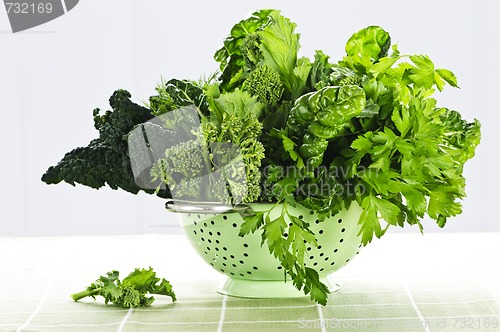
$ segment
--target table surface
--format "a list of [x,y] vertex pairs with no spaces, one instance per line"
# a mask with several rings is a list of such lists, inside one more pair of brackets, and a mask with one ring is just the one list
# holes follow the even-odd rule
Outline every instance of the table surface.
[[[317,306],[307,298],[289,299],[243,299],[220,295],[215,290],[226,278],[206,265],[190,246],[186,238],[180,235],[148,235],[101,237],[19,238],[0,238],[0,331],[240,331],[304,331],[469,331],[473,330],[500,331],[500,233],[436,234],[397,234],[389,233],[361,250],[360,254],[345,267],[334,274],[334,280],[342,285],[342,290],[331,295],[327,306]],[[69,298],[69,294],[82,290],[99,276],[114,268],[126,275],[136,267],[153,267],[159,277],[164,277],[172,283],[179,300],[172,304],[169,297],[158,296],[152,307],[141,309],[123,309],[90,299],[74,302]]]

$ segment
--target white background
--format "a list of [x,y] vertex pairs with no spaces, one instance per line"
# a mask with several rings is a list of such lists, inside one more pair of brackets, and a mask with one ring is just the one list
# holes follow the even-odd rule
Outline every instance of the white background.
[[[144,194],[134,195],[105,188],[98,191],[81,186],[74,187],[64,184],[49,187],[39,180],[49,166],[56,164],[65,153],[78,146],[86,146],[97,134],[93,127],[92,110],[96,107],[108,109],[108,97],[118,88],[128,89],[136,102],[147,101],[160,77],[197,79],[218,69],[212,57],[233,25],[256,9],[265,8],[282,9],[282,13],[298,24],[297,31],[301,33],[301,55],[312,57],[315,49],[321,49],[335,60],[342,56],[345,42],[352,33],[368,25],[379,25],[386,29],[404,54],[428,54],[438,67],[452,70],[458,78],[461,89],[449,89],[437,96],[439,105],[459,110],[468,121],[478,117],[482,124],[482,140],[475,158],[466,165],[467,190],[468,196],[463,203],[463,214],[449,221],[444,231],[500,231],[500,221],[497,215],[498,161],[499,150],[497,143],[500,132],[499,86],[500,30],[496,1],[298,1],[180,1],[82,0],[75,8],[60,18],[25,32],[12,34],[5,10],[0,8],[0,228],[0,236],[16,236],[161,233],[178,231],[176,218],[164,211],[162,199]],[[431,220],[424,224],[427,231],[438,230]],[[418,232],[418,228],[410,228],[402,231]]]

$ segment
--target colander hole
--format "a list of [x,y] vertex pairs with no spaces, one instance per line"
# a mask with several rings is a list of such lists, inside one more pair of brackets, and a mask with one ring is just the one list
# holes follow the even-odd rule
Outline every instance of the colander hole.
[[227,264],[226,263],[222,263],[224,267],[227,267]]
[[319,264],[316,262],[314,262],[313,266],[317,266]]
[[344,240],[345,239],[340,239],[339,243],[340,242],[341,244]]
[[323,234],[323,230],[319,230],[319,234]]
[[200,232],[203,233],[204,232],[203,229],[200,229]]
[[335,248],[334,253],[338,252],[338,249],[336,249]]
[[307,243],[307,240],[303,240],[304,243]]
[[254,266],[253,268],[254,270],[258,270],[258,267]]
[[240,276],[244,277],[243,276],[245,275],[241,273],[240,272]]
[[321,267],[320,272],[324,271],[324,268],[322,268]]
[[282,269],[282,266],[278,266],[277,269],[280,270]]
[[325,259],[323,260],[328,261],[329,259],[329,257],[325,257]]
[[224,215],[223,218],[225,220],[227,220],[227,216]]
[[234,255],[230,255],[230,258],[233,259],[236,257]]
[[220,269],[221,272],[224,272],[224,269]]
[[216,249],[214,250],[219,251],[219,248],[217,247],[214,248]]
[[197,225],[197,222],[195,220],[193,221],[195,226]]
[[342,223],[342,219],[338,219],[338,223]]
[[232,272],[229,273],[234,276],[234,273]]
[[304,217],[303,215],[299,215],[298,218],[302,220]]
[[239,262],[240,264],[244,264],[244,261],[240,260]]
[[194,230],[195,231],[193,231],[196,236],[197,232]]
[[210,247],[207,247],[207,250],[210,251],[211,250]]
[[212,263],[209,264],[212,266],[214,266],[214,264]]
[[212,236],[213,236],[213,234],[210,230],[209,235]]
[[323,251],[322,254],[321,252],[319,256],[321,257],[325,256],[324,255]]
[[224,258],[222,259],[227,260],[227,257],[225,256],[222,257]]
[[248,254],[246,253],[242,254],[246,257],[248,257]]
[[233,267],[236,268],[236,264],[232,264]]
[[205,240],[202,236],[201,239],[202,241],[206,241]]
[[341,231],[341,232],[345,232],[345,228],[344,227]]
[[247,274],[250,274],[248,275],[252,274],[251,271],[247,271]]
[[320,223],[320,220],[318,219],[316,219],[315,223],[318,224]]
[[238,224],[234,223],[231,225],[235,228],[238,226],[236,225]]
[[198,214],[197,217],[199,219],[201,219],[201,215]]
[[288,233],[285,232],[283,235],[284,237],[288,237]]
[[312,260],[314,259],[314,256],[312,256],[308,257]]
[[246,248],[248,247],[248,244],[247,245],[246,243],[242,245]]
[[205,254],[208,255],[207,251],[204,251]]
[[292,225],[293,227],[293,223],[289,223],[290,228]]
[[309,251],[313,248],[309,247],[308,246],[307,251]]
[[206,222],[202,225],[204,225],[204,227],[208,227],[208,224]]
[[220,244],[220,241],[219,240],[215,240],[216,243],[219,244]]
[[211,223],[211,225],[215,225],[215,222],[213,220],[209,223]]
[[219,236],[222,234],[218,231],[216,234]]
[[359,251],[355,253],[358,255],[359,253]]
[[225,247],[222,248],[224,249],[222,250],[227,251],[227,248]]
[[211,239],[207,239],[208,243],[211,243]]
[[349,261],[349,259],[347,259],[346,262],[347,264]]
[[323,247],[320,245],[316,248],[319,250]]
[[333,260],[330,265],[333,266],[335,263]]
[[308,213],[311,215],[315,214],[314,213],[314,211],[312,210]]

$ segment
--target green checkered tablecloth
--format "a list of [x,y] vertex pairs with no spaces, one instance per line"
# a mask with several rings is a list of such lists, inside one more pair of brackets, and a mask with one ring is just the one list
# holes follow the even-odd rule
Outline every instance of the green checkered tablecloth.
[[[220,295],[215,291],[225,277],[211,269],[197,256],[183,237],[159,235],[103,237],[27,238],[0,238],[0,331],[287,331],[500,331],[499,280],[500,234],[451,234],[429,235],[387,234],[384,238],[363,249],[358,257],[334,276],[334,280],[342,285],[341,291],[331,295],[327,306],[317,306],[306,298],[290,299],[242,299]],[[122,309],[89,299],[76,302],[71,301],[68,295],[84,288],[100,275],[112,269],[117,269],[126,274],[135,267],[154,267],[160,277],[165,277],[171,281],[179,299],[175,304],[165,297],[158,297],[152,307],[141,309]]]

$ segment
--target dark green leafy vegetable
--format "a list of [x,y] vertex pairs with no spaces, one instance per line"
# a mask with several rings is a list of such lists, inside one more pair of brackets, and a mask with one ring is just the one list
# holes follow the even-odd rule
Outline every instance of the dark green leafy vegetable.
[[255,12],[248,18],[239,22],[232,28],[229,36],[224,41],[223,47],[216,52],[214,56],[215,60],[220,63],[220,69],[222,73],[220,78],[221,82],[221,89],[231,91],[236,87],[240,87],[242,81],[246,76],[246,70],[254,69],[256,61],[260,61],[261,55],[259,42],[261,38],[255,33],[259,30],[262,30],[270,21],[269,15],[273,10],[260,10]]
[[294,100],[307,90],[307,85],[311,64],[307,58],[298,58],[298,51],[300,47],[299,40],[299,34],[294,32],[297,25],[284,17],[276,10],[263,10],[253,13],[251,17],[238,23],[232,28],[230,36],[224,41],[224,47],[215,53],[215,59],[221,63],[221,88],[225,91],[231,91],[235,88],[240,87],[244,80],[252,70],[259,66],[267,66],[275,71],[280,77],[285,90],[283,97],[288,100]]
[[165,279],[157,278],[155,273],[152,268],[147,269],[136,269],[120,282],[119,277],[119,272],[115,270],[108,272],[106,276],[101,276],[84,291],[70,295],[74,302],[86,297],[91,297],[95,299],[96,296],[102,296],[106,304],[111,303],[126,308],[132,308],[136,307],[149,306],[154,302],[155,298],[147,295],[163,295],[171,297],[172,301],[176,302],[176,296],[170,283]]
[[[94,116],[95,128],[99,131],[100,137],[91,141],[87,147],[77,148],[67,154],[56,166],[50,167],[42,177],[42,181],[48,184],[56,184],[64,181],[72,185],[77,183],[97,189],[107,185],[113,189],[119,188],[135,194],[142,190],[136,183],[132,172],[130,158],[128,153],[127,138],[128,133],[138,124],[153,118],[149,110],[130,101],[131,94],[124,90],[118,90],[110,97],[110,105],[114,111],[107,111],[101,115],[99,109],[94,109]],[[166,192],[160,192],[160,196],[166,196]]]
[[[306,160],[313,168],[317,167],[322,164],[323,155],[327,148],[328,144],[328,140],[334,139],[352,118],[361,113],[365,106],[365,95],[363,90],[357,86],[350,86],[334,87],[330,86],[301,96],[296,102],[290,113],[287,124],[288,134],[294,141],[294,145],[299,145],[298,153],[302,160]],[[291,155],[293,160],[295,155]],[[292,151],[296,152],[296,148]]]
[[[481,137],[479,121],[468,122],[456,111],[439,106],[433,94],[448,85],[458,87],[457,79],[451,71],[436,67],[427,55],[402,55],[386,30],[378,26],[369,26],[353,34],[345,44],[345,56],[335,63],[321,50],[316,51],[313,62],[298,54],[300,46],[296,25],[276,10],[260,10],[235,25],[214,58],[220,63],[221,75],[202,83],[175,79],[159,85],[156,96],[150,97],[148,109],[132,104],[126,92],[118,91],[112,98],[113,111],[94,119],[101,136],[87,147],[73,150],[55,167],[51,167],[42,179],[48,183],[77,182],[97,188],[106,184],[135,193],[141,189],[133,182],[125,141],[134,127],[149,140],[138,159],[153,163],[153,168],[142,167],[160,183],[158,194],[177,198],[213,200],[230,204],[265,201],[284,204],[278,218],[271,219],[269,211],[248,213],[240,230],[240,237],[260,230],[263,243],[279,261],[295,286],[318,303],[325,304],[329,290],[320,282],[318,271],[304,265],[304,244],[318,246],[309,227],[287,209],[301,204],[317,213],[320,222],[357,202],[363,211],[359,220],[361,241],[366,246],[374,237],[382,237],[390,226],[417,225],[423,231],[422,218],[429,215],[441,228],[452,217],[462,213],[461,199],[465,197],[464,165],[474,154]],[[137,293],[127,289],[122,295],[128,299],[125,303],[137,303]],[[154,116],[169,115],[159,122],[141,123]],[[319,192],[312,189],[328,188]]]

